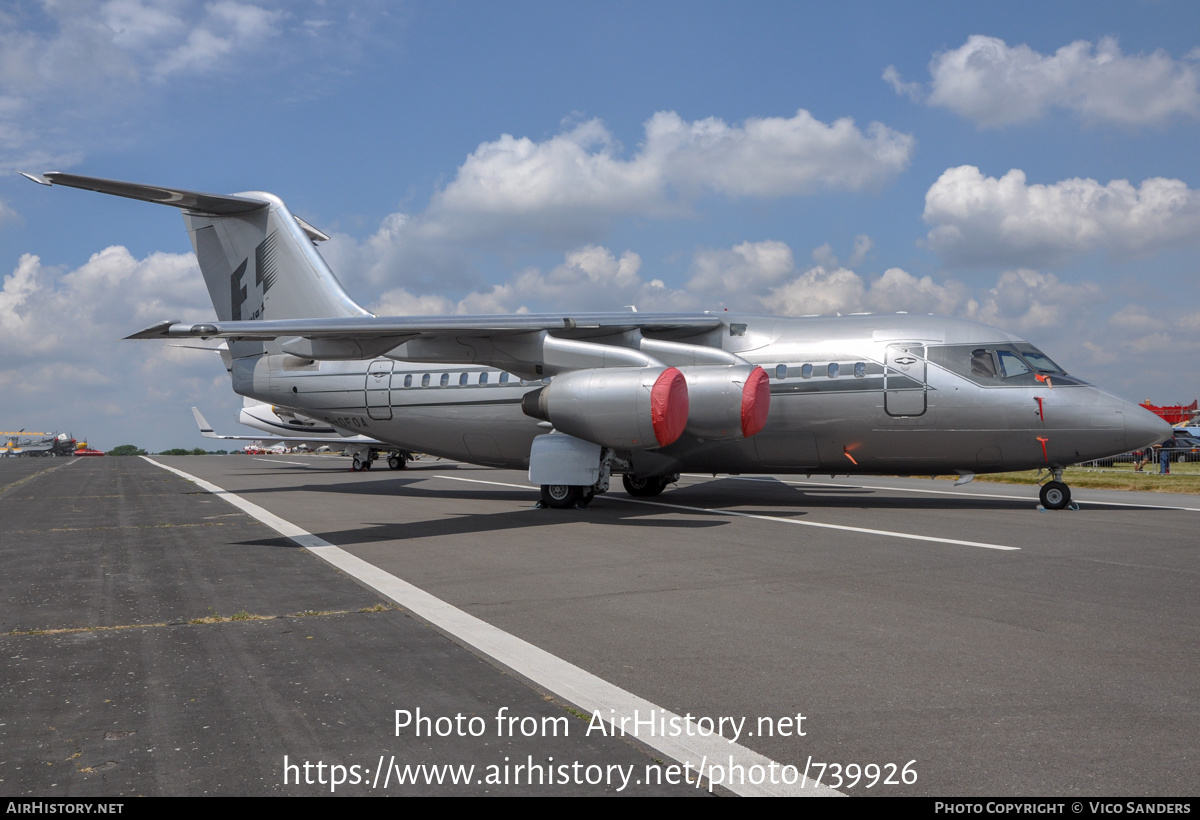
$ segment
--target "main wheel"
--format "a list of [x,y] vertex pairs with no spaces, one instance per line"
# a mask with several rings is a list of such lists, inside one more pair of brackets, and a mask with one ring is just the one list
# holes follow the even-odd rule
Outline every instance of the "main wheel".
[[357,455],[355,455],[352,460],[352,464],[351,469],[354,471],[361,471],[368,468],[369,464],[369,461],[365,461]]
[[641,478],[635,475],[627,473],[622,476],[623,486],[628,494],[635,497],[651,497],[659,495],[664,490],[666,483],[660,478]]
[[1052,510],[1060,510],[1065,508],[1070,504],[1071,496],[1069,487],[1064,483],[1056,481],[1050,481],[1040,488],[1040,499],[1044,508]]
[[[574,508],[584,495],[583,488],[571,485],[541,485],[541,497],[543,505],[550,508],[563,509]],[[590,496],[586,501],[591,501]]]
[[396,454],[390,454],[387,460],[389,468],[393,470],[404,469],[406,466],[407,461],[403,456]]

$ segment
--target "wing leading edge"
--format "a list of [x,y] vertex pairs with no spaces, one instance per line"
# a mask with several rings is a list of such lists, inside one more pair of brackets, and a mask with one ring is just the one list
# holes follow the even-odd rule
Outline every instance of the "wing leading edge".
[[723,323],[716,314],[605,312],[567,315],[555,314],[529,314],[457,316],[371,317],[203,322],[193,324],[173,320],[161,322],[130,335],[126,339],[225,338],[268,340],[287,337],[377,339],[383,337],[406,337],[452,335],[481,336],[548,331],[598,331],[617,333],[633,330],[652,331],[689,330],[697,332],[714,329]]

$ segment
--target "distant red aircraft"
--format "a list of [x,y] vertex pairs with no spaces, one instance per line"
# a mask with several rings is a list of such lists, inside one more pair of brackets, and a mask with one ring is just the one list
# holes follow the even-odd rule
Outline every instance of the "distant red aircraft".
[[1162,418],[1171,425],[1178,425],[1192,420],[1198,413],[1198,400],[1194,401],[1189,405],[1159,406],[1154,405],[1147,399],[1142,405]]

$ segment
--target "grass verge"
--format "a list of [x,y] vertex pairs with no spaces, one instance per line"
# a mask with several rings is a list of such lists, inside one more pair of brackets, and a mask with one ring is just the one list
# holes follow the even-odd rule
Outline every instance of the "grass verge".
[[[1163,476],[1157,475],[1158,465],[1147,464],[1142,472],[1135,472],[1132,464],[1119,464],[1106,468],[1070,467],[1064,471],[1064,482],[1073,488],[1087,488],[1189,494],[1200,494],[1200,463],[1171,463],[1171,474]],[[1044,471],[1026,471],[1019,472],[978,475],[976,481],[1014,484],[1037,485],[1048,479]]]

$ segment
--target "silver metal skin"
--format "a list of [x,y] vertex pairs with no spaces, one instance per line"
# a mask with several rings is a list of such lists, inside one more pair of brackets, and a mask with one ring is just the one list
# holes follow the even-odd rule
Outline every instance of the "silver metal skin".
[[[873,315],[794,319],[722,314],[724,332],[710,332],[696,342],[734,342],[738,356],[763,367],[771,377],[771,408],[764,431],[741,441],[715,441],[687,433],[666,448],[622,453],[640,477],[679,472],[754,473],[919,474],[983,473],[1070,465],[1147,446],[1169,435],[1170,427],[1143,408],[1065,374],[1050,374],[1051,385],[1019,377],[982,385],[929,358],[999,345],[1027,345],[1019,338],[979,323],[937,316]],[[527,468],[531,439],[548,431],[520,410],[521,398],[542,384],[511,377],[501,385],[500,370],[478,366],[396,363],[384,358],[369,362],[325,362],[289,367],[280,355],[263,355],[234,360],[234,391],[412,450],[494,466]],[[912,365],[885,362],[899,347],[923,353]],[[746,324],[746,337],[729,337],[728,324]],[[812,365],[812,376],[803,378],[804,365]],[[779,364],[788,368],[783,378],[777,378]]]
[[[218,319],[200,324],[165,321],[130,336],[137,339],[226,338],[230,372],[236,393],[399,448],[498,467],[527,468],[534,439],[551,432],[548,420],[562,416],[573,435],[601,446],[601,465],[555,468],[553,453],[595,453],[597,448],[572,445],[537,448],[548,456],[532,472],[553,477],[603,475],[594,487],[543,486],[543,500],[554,507],[607,490],[608,471],[623,472],[628,491],[651,495],[682,473],[972,474],[1046,467],[1055,479],[1042,488],[1042,504],[1057,509],[1070,503],[1070,491],[1061,481],[1062,467],[1151,445],[1169,436],[1170,426],[1145,409],[1070,376],[1026,341],[984,324],[946,317],[902,314],[788,318],[732,314],[596,313],[489,316],[375,317],[353,303],[313,245],[325,235],[295,218],[277,197],[259,192],[221,196],[48,172],[35,180],[181,207]],[[667,367],[682,367],[688,381],[688,429],[665,447],[644,447],[646,379],[628,373],[659,374]],[[731,428],[738,417],[736,381],[760,365],[770,377],[769,413],[762,431],[744,438]],[[537,418],[522,412],[522,398],[546,385],[552,407],[527,401]],[[629,400],[604,398],[589,415],[611,375]],[[636,436],[639,446],[620,446]]]

